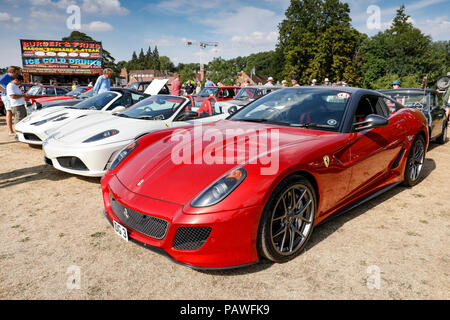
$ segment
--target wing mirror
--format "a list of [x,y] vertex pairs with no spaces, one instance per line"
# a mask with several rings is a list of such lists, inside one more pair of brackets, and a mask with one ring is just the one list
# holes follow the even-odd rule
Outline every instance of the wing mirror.
[[232,106],[228,108],[228,113],[231,115],[237,112],[238,110],[237,106]]
[[123,106],[119,106],[115,107],[112,111],[112,114],[116,114],[124,111],[127,109]]
[[199,115],[196,111],[188,110],[190,111],[186,111],[180,114],[178,118],[178,121],[185,121],[194,119],[198,117]]
[[354,130],[358,132],[361,131],[369,129],[383,127],[389,124],[389,120],[386,118],[382,116],[374,114],[371,114],[367,116],[366,117],[363,121],[359,122],[353,124]]

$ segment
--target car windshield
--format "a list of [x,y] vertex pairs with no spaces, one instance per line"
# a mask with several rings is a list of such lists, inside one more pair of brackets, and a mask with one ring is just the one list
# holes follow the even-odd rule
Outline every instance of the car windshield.
[[66,96],[77,96],[83,93],[86,89],[81,87],[80,87],[73,90],[66,94]]
[[71,108],[78,109],[100,110],[103,108],[110,102],[115,98],[118,97],[118,93],[114,92],[108,91],[95,96],[81,102]]
[[383,93],[389,96],[394,100],[407,107],[411,107],[418,106],[416,107],[426,106],[427,102],[427,96],[422,93],[390,92],[385,92]]
[[34,86],[32,87],[28,90],[27,94],[32,95],[37,95],[40,90],[40,87],[38,86]]
[[197,96],[200,97],[208,97],[212,95],[212,96],[216,97],[219,90],[219,88],[206,87],[201,90]]
[[86,99],[92,97],[94,94],[94,90],[91,89],[86,92],[78,96],[78,99]]
[[251,99],[257,99],[263,95],[263,94],[262,90],[255,88],[241,88],[235,97],[234,99],[240,99],[244,100]]
[[333,131],[338,131],[343,117],[344,112],[350,99],[351,94],[330,89],[298,88],[290,89],[281,90],[265,96],[253,102],[228,119],[232,120],[265,123],[308,128],[313,129]]
[[160,96],[152,96],[141,101],[136,104],[128,110],[121,113],[117,114],[117,116],[129,118],[148,120],[162,120],[170,118],[186,100],[186,99],[182,97],[168,96]]

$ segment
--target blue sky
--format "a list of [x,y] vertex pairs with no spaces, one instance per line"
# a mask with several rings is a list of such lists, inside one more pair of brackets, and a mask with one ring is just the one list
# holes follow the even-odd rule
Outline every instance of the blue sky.
[[[81,31],[85,32],[97,40],[103,42],[103,46],[118,60],[130,60],[133,51],[158,45],[159,55],[168,55],[175,64],[182,62],[207,62],[216,57],[230,58],[273,49],[277,41],[278,27],[291,0],[151,0],[147,1],[137,0],[0,0],[0,24],[2,28],[0,47],[0,66],[21,65],[19,39],[57,40],[70,34],[71,30],[67,28],[66,21],[70,14],[66,13],[68,5],[78,5],[81,10]],[[380,30],[367,28],[368,12],[369,6],[374,5],[380,9],[380,29],[388,27],[399,6],[404,3],[413,23],[426,34],[431,35],[434,40],[450,40],[450,0],[348,0],[351,10],[352,25],[360,31],[372,35]],[[202,51],[198,46],[187,47],[184,43],[188,40],[196,42],[204,41],[219,42],[218,48],[209,47]]]

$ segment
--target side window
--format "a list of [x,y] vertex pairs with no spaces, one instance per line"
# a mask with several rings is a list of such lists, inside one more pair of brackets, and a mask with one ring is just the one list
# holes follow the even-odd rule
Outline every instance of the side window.
[[56,88],[56,94],[59,95],[65,95],[67,92],[64,90],[60,88]]
[[383,98],[378,98],[377,101],[377,103],[375,107],[377,114],[383,116],[387,118],[389,117],[391,113],[387,106],[385,104],[383,100]]
[[131,93],[132,104],[134,104],[144,99],[145,97],[145,96],[133,93]]
[[359,122],[364,121],[364,120],[368,115],[376,113],[375,110],[374,105],[376,104],[377,100],[372,98],[368,96],[362,96],[360,100],[354,116],[354,121],[352,122]]
[[113,103],[107,108],[108,111],[112,110],[116,107],[118,106],[122,106],[126,107],[128,106],[124,104],[124,95],[123,95]]

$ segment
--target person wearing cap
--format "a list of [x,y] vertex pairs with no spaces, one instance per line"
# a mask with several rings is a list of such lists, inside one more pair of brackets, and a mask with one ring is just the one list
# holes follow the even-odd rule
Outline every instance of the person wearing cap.
[[285,80],[283,79],[281,83],[281,84],[283,87],[287,87],[288,85],[288,84],[287,80]]
[[326,86],[329,86],[330,84],[330,82],[328,78],[325,78],[324,80],[324,84],[322,85]]
[[396,81],[393,81],[391,85],[393,89],[400,89],[401,87],[401,82],[398,80],[394,80]]
[[271,76],[270,78],[269,76],[268,81],[265,85],[266,86],[273,86],[274,85],[273,82],[274,80]]
[[299,85],[298,80],[296,76],[293,76],[291,79],[292,86],[295,87],[299,87]]
[[314,78],[311,83],[311,86],[316,86],[317,82],[316,78],[315,80]]

